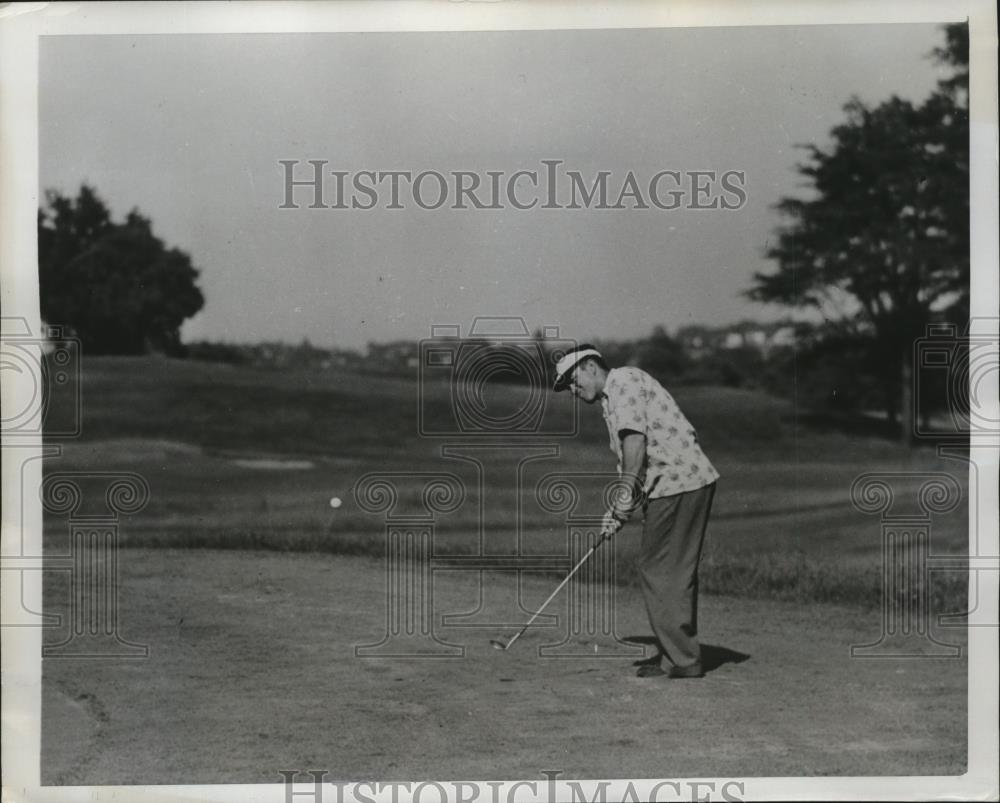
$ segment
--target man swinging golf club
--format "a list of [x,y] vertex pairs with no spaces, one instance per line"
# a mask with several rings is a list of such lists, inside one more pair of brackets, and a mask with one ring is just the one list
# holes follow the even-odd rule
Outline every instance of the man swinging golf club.
[[631,492],[620,495],[605,517],[605,530],[617,528],[641,508],[645,517],[638,565],[642,591],[658,651],[651,661],[643,662],[638,671],[639,677],[702,678],[701,650],[697,638],[697,600],[698,566],[718,474],[698,444],[696,433],[670,394],[651,375],[635,367],[609,368],[596,348],[585,343],[561,357],[556,364],[555,391],[569,389],[587,405],[600,402],[609,433],[611,448],[618,458],[618,473]]

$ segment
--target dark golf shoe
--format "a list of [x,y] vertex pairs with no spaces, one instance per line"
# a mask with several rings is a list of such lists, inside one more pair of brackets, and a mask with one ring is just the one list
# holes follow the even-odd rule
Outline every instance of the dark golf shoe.
[[660,666],[658,663],[645,663],[640,665],[636,673],[636,677],[645,678],[661,677],[667,674]]
[[669,679],[677,679],[700,678],[704,677],[704,673],[703,668],[700,662],[685,666],[671,666],[668,673]]

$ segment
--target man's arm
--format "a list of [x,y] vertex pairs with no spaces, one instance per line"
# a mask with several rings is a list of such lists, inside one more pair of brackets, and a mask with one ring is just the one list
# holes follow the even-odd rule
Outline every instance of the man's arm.
[[646,468],[646,438],[642,433],[624,429],[621,433],[622,459],[621,479],[628,485],[629,493],[627,498],[616,499],[612,512],[613,517],[621,521],[627,520],[638,506],[642,493]]

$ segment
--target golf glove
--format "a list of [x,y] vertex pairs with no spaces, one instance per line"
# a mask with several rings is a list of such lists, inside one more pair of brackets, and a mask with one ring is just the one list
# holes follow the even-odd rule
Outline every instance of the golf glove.
[[608,511],[604,516],[602,523],[602,535],[604,534],[613,535],[619,531],[624,524],[624,521],[614,515],[613,511]]

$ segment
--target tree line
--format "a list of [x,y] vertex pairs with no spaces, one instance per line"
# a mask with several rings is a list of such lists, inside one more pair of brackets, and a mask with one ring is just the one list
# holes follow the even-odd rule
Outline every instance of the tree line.
[[176,248],[169,248],[153,233],[151,221],[134,208],[121,223],[113,222],[108,207],[93,188],[84,184],[74,200],[55,191],[46,192],[46,206],[38,211],[39,292],[41,317],[48,323],[65,326],[82,341],[87,354],[140,354],[152,350],[181,354],[180,325],[204,306],[204,297],[196,282],[199,274],[188,254]]
[[805,146],[807,160],[797,168],[815,192],[810,200],[786,196],[777,207],[786,220],[767,256],[778,264],[776,272],[758,273],[747,295],[752,299],[819,311],[826,322],[813,333],[801,356],[800,368],[829,373],[835,384],[853,394],[866,385],[878,387],[880,406],[905,438],[913,431],[914,345],[934,322],[953,322],[961,327],[968,321],[970,305],[969,160],[969,44],[967,23],[944,26],[945,43],[931,54],[950,71],[926,101],[918,105],[895,96],[871,108],[854,97],[844,106],[846,120],[832,130],[833,147]]

